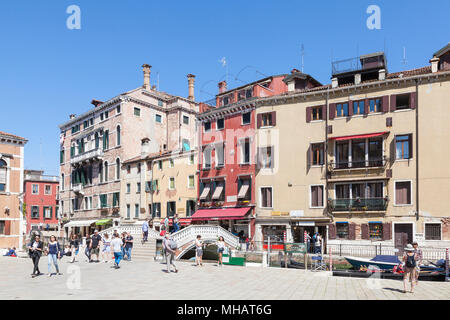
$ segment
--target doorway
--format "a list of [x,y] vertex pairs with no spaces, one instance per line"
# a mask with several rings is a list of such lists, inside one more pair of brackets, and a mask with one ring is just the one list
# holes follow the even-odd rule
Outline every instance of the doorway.
[[413,225],[410,223],[401,223],[397,224],[398,223],[394,224],[394,245],[396,249],[398,249],[397,255],[403,255],[404,249],[408,243],[412,243],[413,239]]

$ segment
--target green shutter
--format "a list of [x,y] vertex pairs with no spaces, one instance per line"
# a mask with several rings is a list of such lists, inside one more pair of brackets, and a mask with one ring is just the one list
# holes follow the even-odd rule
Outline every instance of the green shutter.
[[48,218],[52,219],[53,213],[53,207],[50,207],[50,217]]

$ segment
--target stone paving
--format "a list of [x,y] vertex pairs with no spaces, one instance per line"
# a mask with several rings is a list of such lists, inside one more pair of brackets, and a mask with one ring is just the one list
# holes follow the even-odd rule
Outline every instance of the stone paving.
[[83,260],[73,264],[67,263],[67,257],[60,262],[63,275],[47,277],[47,257],[43,257],[40,262],[40,269],[45,275],[31,279],[32,265],[31,259],[0,257],[0,299],[71,299],[126,299],[139,300],[143,299],[182,300],[248,300],[252,299],[263,300],[301,300],[308,299],[321,300],[325,299],[336,300],[404,300],[413,299],[436,300],[450,300],[450,282],[420,282],[413,293],[402,293],[403,282],[396,280],[332,277],[329,272],[318,272],[290,269],[227,266],[219,267],[215,264],[206,264],[202,267],[195,267],[192,262],[176,262],[180,273],[164,273],[165,266],[159,262],[145,261],[121,262],[121,269],[114,270],[111,263],[88,263]]

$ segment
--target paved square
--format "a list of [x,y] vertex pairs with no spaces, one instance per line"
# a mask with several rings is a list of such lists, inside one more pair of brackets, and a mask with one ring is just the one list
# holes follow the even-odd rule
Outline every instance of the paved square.
[[[310,299],[352,300],[383,299],[394,300],[415,299],[446,300],[450,299],[450,283],[421,281],[415,289],[415,293],[402,294],[403,283],[397,280],[348,278],[333,277],[327,272],[314,272],[302,270],[229,266],[219,267],[214,264],[207,264],[203,267],[195,267],[191,262],[176,262],[180,272],[168,274],[164,272],[166,266],[158,262],[146,261],[121,262],[121,269],[114,270],[111,263],[87,263],[84,259],[73,264],[67,263],[68,259],[64,258],[60,263],[62,275],[48,278],[46,274],[36,278],[31,278],[32,266],[31,259],[0,257],[0,299],[129,299],[133,300],[148,299],[172,300],[176,299],[191,300],[245,300],[252,299],[263,300],[274,299],[286,300],[293,299],[297,300]],[[42,257],[40,264],[41,272],[47,273],[47,257]]]

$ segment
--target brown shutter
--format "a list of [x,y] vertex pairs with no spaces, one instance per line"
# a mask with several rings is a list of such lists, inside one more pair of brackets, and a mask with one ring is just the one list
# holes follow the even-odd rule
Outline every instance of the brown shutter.
[[332,134],[333,133],[333,129],[332,125],[329,125],[327,128],[327,132],[328,134]]
[[323,186],[318,186],[317,189],[318,190],[317,193],[317,198],[318,206],[321,207],[323,206]]
[[327,108],[326,110],[326,105],[323,105],[321,108],[322,111],[321,116],[321,120],[324,120],[326,117],[326,112]]
[[356,227],[354,223],[350,223],[349,226],[349,240],[355,240],[356,238],[356,232],[355,227]]
[[387,169],[386,172],[386,178],[392,178],[392,169]]
[[364,113],[366,116],[369,112],[369,99],[365,99],[364,102]]
[[257,128],[260,128],[262,125],[262,114],[257,114]]
[[392,112],[396,110],[396,95],[391,95],[390,98],[390,111]]
[[336,112],[336,103],[331,103],[333,104],[329,104],[329,119],[332,120],[335,118]]
[[417,97],[416,92],[412,92],[410,95],[410,108],[412,109],[416,109],[417,101]]
[[332,240],[336,239],[336,228],[335,224],[330,224],[328,230],[328,237],[331,241]]
[[390,240],[391,240],[391,223],[383,223],[382,234],[383,232],[383,241]]
[[11,235],[11,222],[10,220],[6,220],[5,223],[5,227],[4,234],[7,235]]
[[273,111],[272,114],[271,118],[272,116],[272,126],[276,126],[276,111]]
[[409,159],[412,159],[413,157],[413,135],[411,134],[408,135],[409,147]]
[[385,113],[389,112],[389,96],[383,96],[382,99],[382,112]]
[[307,107],[306,110],[306,122],[309,123],[311,121],[312,117],[312,107]]
[[312,164],[312,152],[311,143],[308,147],[307,154],[306,153],[307,159],[307,172],[309,172],[309,170]]
[[393,124],[392,117],[387,117],[386,120],[386,127],[392,127]]
[[369,240],[369,224],[361,224],[361,239],[364,240]]
[[349,101],[348,104],[348,115],[351,116],[353,115],[353,105],[354,101]]

